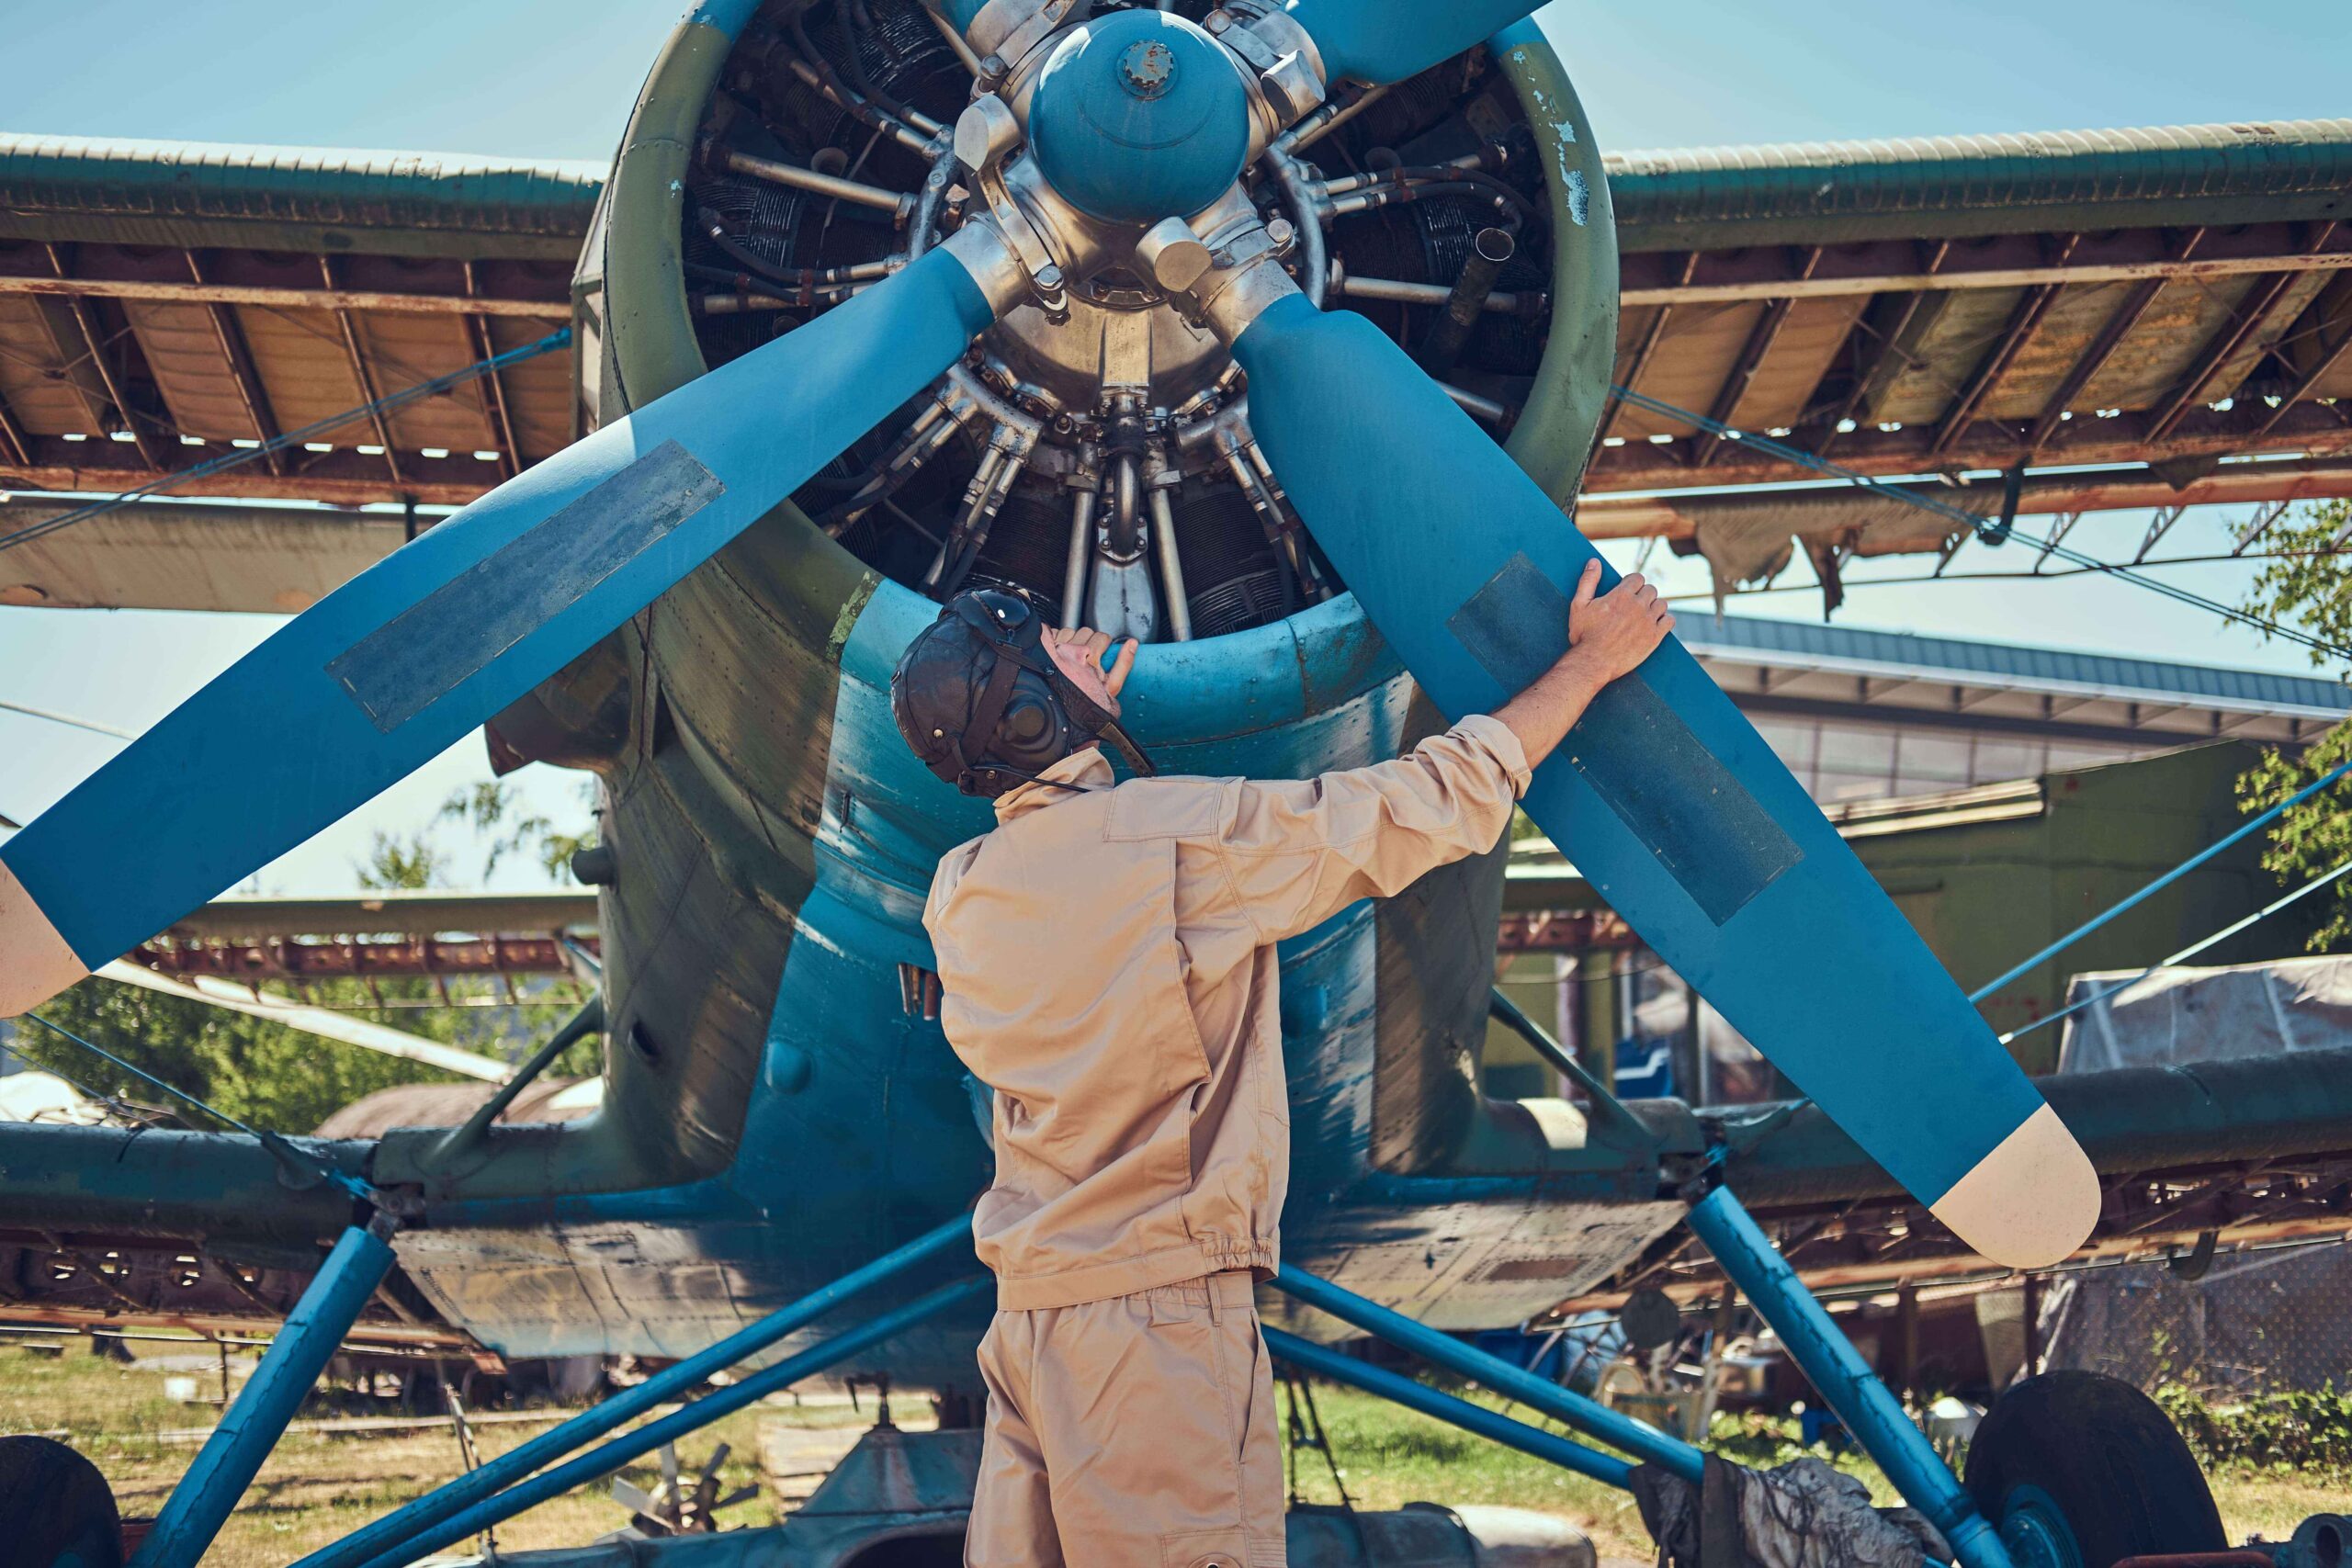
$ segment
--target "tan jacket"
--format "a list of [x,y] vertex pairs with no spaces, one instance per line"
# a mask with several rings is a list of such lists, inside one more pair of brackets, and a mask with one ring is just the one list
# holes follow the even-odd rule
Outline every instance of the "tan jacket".
[[1025,1310],[1098,1302],[1233,1269],[1273,1269],[1289,1166],[1287,1095],[1280,1043],[1275,942],[1310,929],[1355,900],[1394,895],[1432,868],[1494,846],[1529,775],[1518,739],[1498,720],[1480,715],[1389,762],[1297,782],[1173,777],[1114,784],[1109,763],[1092,748],[1062,761],[1043,776],[1077,791],[1030,783],[999,798],[997,828],[943,857],[924,911],[944,992],[942,1019],[948,1041],[977,1077],[995,1089],[996,1180],[974,1216],[978,1256],[998,1275],[1002,1310]]

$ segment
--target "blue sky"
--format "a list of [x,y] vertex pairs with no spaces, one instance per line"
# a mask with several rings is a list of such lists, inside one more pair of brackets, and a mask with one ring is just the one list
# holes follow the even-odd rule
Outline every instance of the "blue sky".
[[[1686,0],[1674,7],[1552,5],[1542,17],[1575,72],[1603,144],[1619,149],[2352,115],[2352,34],[2340,0],[2290,0],[2227,9],[2179,0],[1963,0],[1939,6]],[[672,6],[609,0],[347,0],[295,13],[252,0],[95,0],[44,6],[8,6],[12,58],[40,65],[11,76],[0,131],[604,158],[616,141],[637,86],[677,14]],[[0,698],[75,712],[130,729],[151,721],[273,629],[268,618],[0,609]],[[2306,669],[2302,656],[2119,583],[2077,582],[1858,588],[1841,618],[1855,624],[1999,640],[2052,643],[2221,663]],[[472,740],[260,875],[269,890],[325,891],[346,887],[371,826],[418,827],[450,791],[486,774]],[[0,711],[0,814],[25,819],[111,752],[114,742]],[[2069,541],[2102,556],[2129,555],[2144,519],[2115,513],[2085,522]],[[520,776],[541,808],[574,812],[572,777],[537,768]],[[2208,595],[2234,601],[2247,572],[2199,567],[2175,575]],[[1742,600],[1739,613],[1811,616],[1818,601],[1796,592]],[[1702,591],[1704,570],[1658,555],[1670,589]],[[2225,515],[2186,521],[2171,547],[2218,538]]]

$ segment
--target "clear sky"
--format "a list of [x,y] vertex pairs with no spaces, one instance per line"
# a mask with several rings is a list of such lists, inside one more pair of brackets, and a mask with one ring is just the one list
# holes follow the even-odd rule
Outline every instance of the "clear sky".
[[[2352,35],[2341,0],[2279,0],[2256,7],[2173,0],[1959,0],[1935,6],[1843,3],[1762,6],[1750,0],[1685,0],[1671,7],[1554,4],[1542,16],[1576,74],[1604,146],[1624,148],[2352,116]],[[70,5],[6,4],[12,72],[0,131],[604,159],[616,142],[635,91],[677,13],[673,6],[614,0],[346,0],[294,13],[253,0],[85,0]],[[264,617],[0,609],[0,698],[77,713],[130,729],[148,723],[273,629]],[[1857,587],[1841,619],[1852,624],[2245,665],[2306,669],[2302,656],[2115,582]],[[260,875],[271,891],[345,889],[371,827],[419,827],[449,791],[486,774],[475,739]],[[0,711],[0,814],[24,820],[112,751],[114,742]],[[2129,555],[2145,519],[2114,513],[2085,522],[2069,541],[2102,556]],[[573,813],[571,776],[535,768],[519,775],[542,810]],[[2196,567],[2176,576],[2211,596],[2235,600],[2247,572]],[[1791,593],[1742,599],[1739,614],[1817,615],[1815,595]],[[2217,538],[2225,519],[2209,514],[2185,522],[2167,547]],[[1655,559],[1677,591],[1703,591],[1704,570]],[[1871,570],[1909,575],[1917,564],[1905,559]]]

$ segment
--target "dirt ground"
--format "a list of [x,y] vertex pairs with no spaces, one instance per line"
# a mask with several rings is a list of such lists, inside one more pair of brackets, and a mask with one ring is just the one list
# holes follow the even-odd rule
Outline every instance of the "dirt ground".
[[[1316,1399],[1330,1436],[1330,1453],[1297,1451],[1295,1493],[1307,1502],[1337,1503],[1342,1487],[1356,1505],[1383,1509],[1422,1499],[1523,1506],[1567,1517],[1588,1531],[1611,1568],[1650,1563],[1652,1550],[1630,1500],[1611,1489],[1348,1390],[1318,1389]],[[126,1514],[153,1515],[198,1449],[195,1434],[217,1419],[217,1405],[167,1398],[164,1380],[173,1372],[195,1378],[200,1398],[218,1399],[218,1368],[193,1341],[187,1355],[170,1346],[141,1345],[147,1359],[129,1366],[94,1355],[87,1340],[63,1336],[37,1348],[0,1340],[0,1433],[43,1432],[73,1442],[106,1472]],[[281,1441],[206,1562],[209,1568],[278,1568],[460,1472],[456,1435],[446,1424],[407,1430],[295,1431]],[[724,1515],[728,1526],[774,1523],[799,1501],[873,1417],[870,1395],[860,1411],[835,1402],[758,1404],[688,1438],[678,1458],[696,1473],[720,1442],[729,1444],[722,1491],[757,1484],[758,1495]],[[2256,1532],[2279,1540],[2311,1512],[2352,1507],[2352,1477],[2245,1473],[2216,1476],[2213,1488],[2234,1542]],[[496,1545],[508,1550],[581,1544],[628,1523],[628,1512],[599,1484],[550,1501],[497,1528]],[[556,1413],[493,1416],[475,1432],[484,1458],[506,1451],[550,1425]],[[371,1410],[348,1397],[306,1410],[305,1420],[331,1422],[398,1416],[388,1401]],[[931,1427],[927,1401],[897,1399],[893,1417],[910,1430]],[[660,1478],[650,1459],[625,1471],[625,1478],[650,1489]],[[1856,1470],[1884,1497],[1883,1481],[1863,1466]]]

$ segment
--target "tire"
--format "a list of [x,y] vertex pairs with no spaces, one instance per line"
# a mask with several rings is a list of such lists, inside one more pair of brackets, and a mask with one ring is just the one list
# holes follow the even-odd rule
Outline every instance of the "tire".
[[2064,1568],[2110,1568],[2119,1560],[2137,1555],[2223,1551],[2228,1541],[2210,1489],[2188,1445],[2152,1400],[2129,1384],[2093,1372],[2052,1372],[2019,1383],[2001,1398],[1980,1425],[1969,1448],[1965,1485],[1981,1514],[1996,1524],[2021,1562],[2039,1559]]
[[35,1436],[0,1437],[0,1540],[8,1543],[8,1561],[33,1568],[121,1568],[123,1558],[119,1514],[107,1482],[88,1460],[63,1443]]

